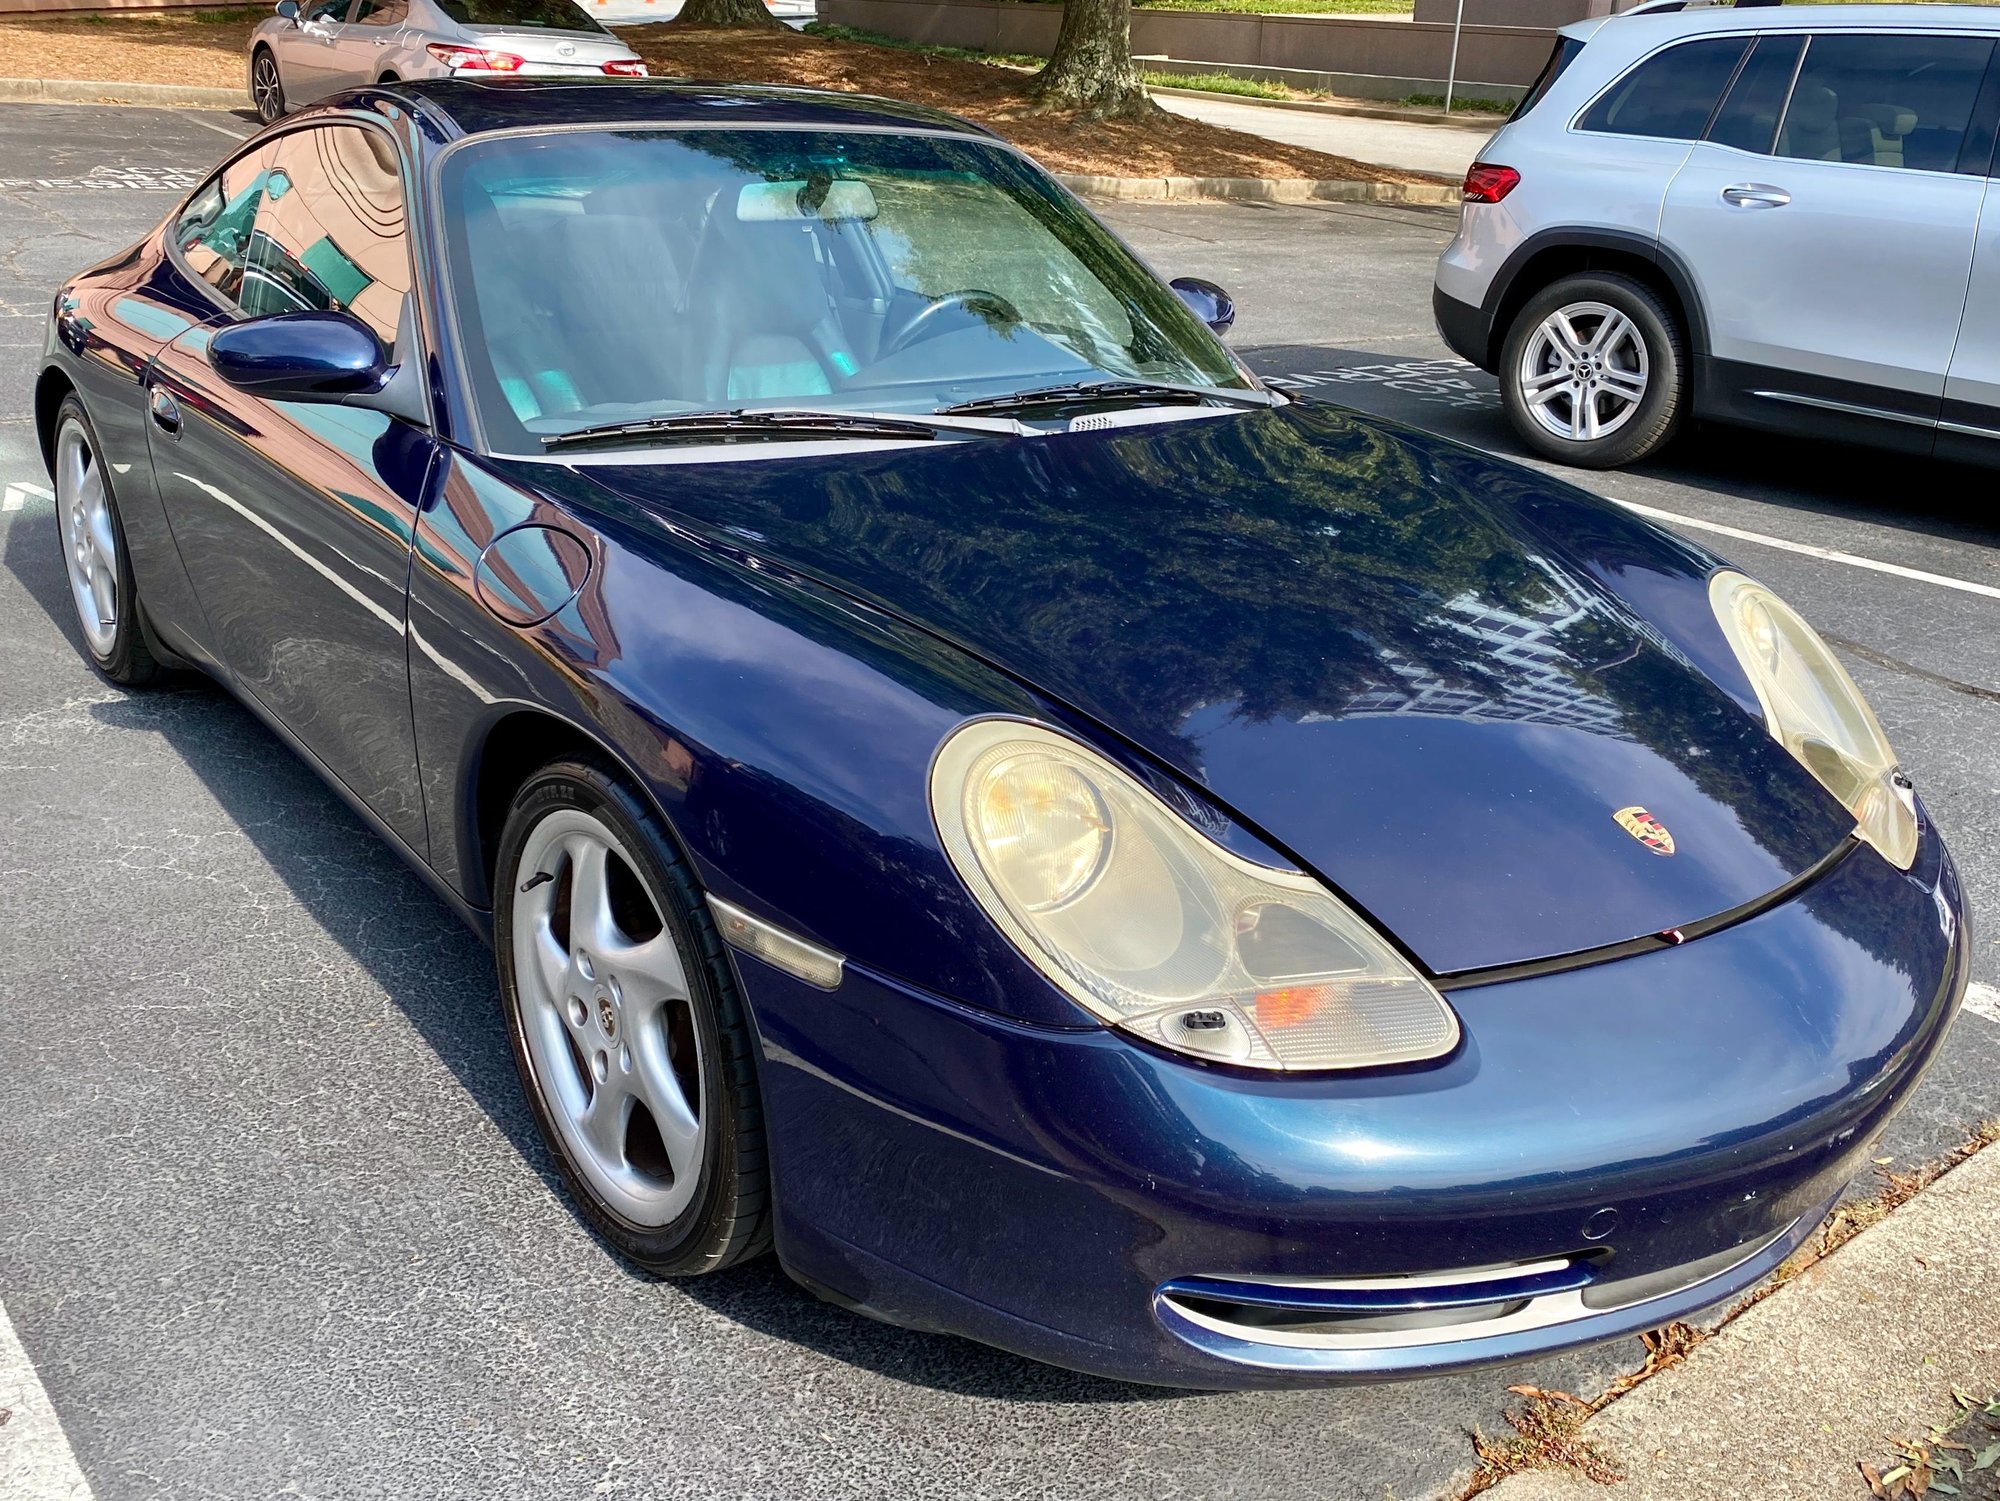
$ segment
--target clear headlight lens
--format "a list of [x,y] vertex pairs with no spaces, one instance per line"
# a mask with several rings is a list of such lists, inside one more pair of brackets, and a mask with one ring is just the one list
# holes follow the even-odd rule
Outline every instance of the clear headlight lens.
[[1916,857],[1919,835],[1913,799],[1898,772],[1896,759],[1874,715],[1848,673],[1805,620],[1768,589],[1732,570],[1715,574],[1709,588],[1711,605],[1762,706],[1769,732],[1856,817],[1857,833],[1897,867],[1908,870]]
[[1458,1042],[1458,1021],[1435,989],[1371,928],[1312,878],[1247,862],[1203,837],[1142,785],[1094,752],[1055,731],[1017,721],[979,720],[961,727],[943,745],[932,768],[932,811],[953,866],[995,923],[1049,978],[1094,1014],[1171,1047],[1207,1059],[1273,1069],[1332,1069],[1408,1062],[1446,1054]]

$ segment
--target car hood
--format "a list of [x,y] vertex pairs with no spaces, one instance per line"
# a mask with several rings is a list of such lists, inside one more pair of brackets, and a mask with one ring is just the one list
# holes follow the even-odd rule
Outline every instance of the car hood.
[[[896,613],[1060,699],[1208,790],[1258,834],[1329,881],[1441,974],[1561,955],[1667,931],[1754,902],[1820,863],[1852,833],[1852,819],[1766,733],[1759,719],[1602,580],[1630,576],[1648,597],[1704,598],[1705,558],[1622,512],[1517,465],[1336,408],[1298,402],[1284,408],[1051,436],[724,463],[594,464],[553,472],[588,505],[594,485],[739,551],[786,565]],[[1672,835],[1671,854],[1627,831],[1624,810],[1645,809]],[[1681,615],[1720,639],[1704,607]]]

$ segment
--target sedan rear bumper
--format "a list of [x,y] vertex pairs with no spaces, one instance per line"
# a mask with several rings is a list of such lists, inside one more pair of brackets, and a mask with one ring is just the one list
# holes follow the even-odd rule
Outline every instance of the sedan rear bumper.
[[1958,880],[1940,844],[1928,835],[1915,871],[1898,873],[1865,846],[1780,908],[1670,951],[1455,993],[1466,1041],[1438,1064],[1350,1074],[1275,1078],[1185,1063],[1102,1030],[1025,1027],[851,968],[842,989],[825,995],[738,956],[764,1045],[762,1081],[778,1205],[777,1246],[788,1271],[829,1298],[900,1324],[967,1335],[1038,1359],[1114,1378],[1201,1388],[1279,1386],[1414,1376],[1513,1361],[1648,1328],[1728,1298],[1765,1275],[1816,1225],[1933,1057],[1965,988],[1966,942]]

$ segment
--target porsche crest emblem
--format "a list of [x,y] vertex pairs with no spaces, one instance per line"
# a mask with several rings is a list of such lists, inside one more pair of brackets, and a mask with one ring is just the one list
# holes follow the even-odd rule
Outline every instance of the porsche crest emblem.
[[1643,807],[1634,805],[1617,810],[1613,815],[1617,823],[1634,839],[1658,855],[1670,856],[1674,854],[1676,846],[1672,835],[1663,823]]

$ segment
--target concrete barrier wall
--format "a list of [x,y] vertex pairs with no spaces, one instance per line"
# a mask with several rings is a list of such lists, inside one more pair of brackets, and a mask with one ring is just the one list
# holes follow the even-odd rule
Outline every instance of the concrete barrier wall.
[[[1451,48],[1452,24],[1418,20],[1191,12],[1135,8],[1132,20],[1132,47],[1139,56],[1306,74],[1381,76],[1400,87],[1445,79]],[[819,0],[821,20],[926,43],[1047,56],[1054,44],[1061,20],[1061,6],[1020,0]],[[1609,0],[1467,0],[1468,14],[1460,48],[1458,77],[1466,82],[1518,87],[1531,83],[1550,54],[1554,39],[1548,25],[1473,24],[1470,13],[1474,3],[1489,11],[1521,9],[1551,15],[1566,7],[1565,21],[1577,19],[1580,7]]]

